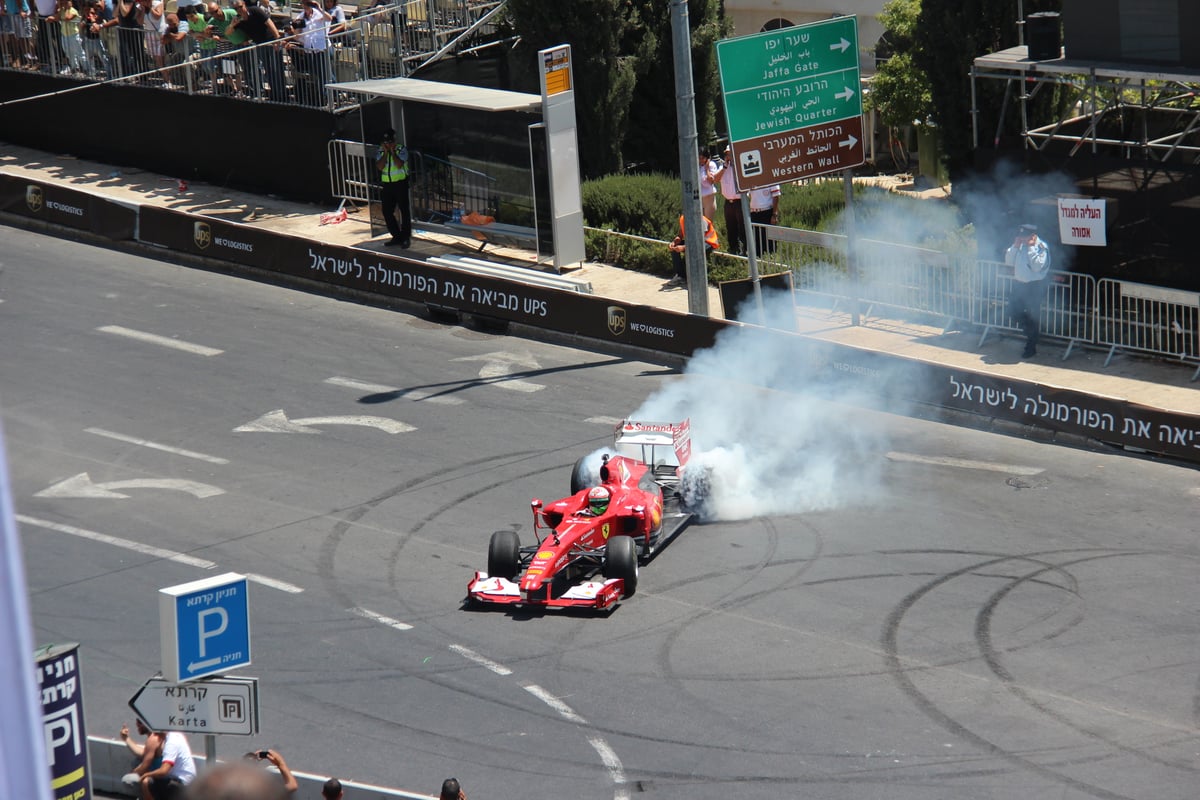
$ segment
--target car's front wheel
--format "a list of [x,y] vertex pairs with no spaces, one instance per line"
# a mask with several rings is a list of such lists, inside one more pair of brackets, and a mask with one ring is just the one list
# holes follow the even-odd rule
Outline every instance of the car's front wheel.
[[619,578],[624,580],[624,595],[629,598],[635,594],[638,582],[639,568],[637,546],[635,540],[628,536],[616,536],[609,540],[605,550],[604,573],[606,578]]
[[510,529],[493,532],[489,545],[488,558],[488,575],[513,580],[517,577],[520,567],[520,544],[518,534]]

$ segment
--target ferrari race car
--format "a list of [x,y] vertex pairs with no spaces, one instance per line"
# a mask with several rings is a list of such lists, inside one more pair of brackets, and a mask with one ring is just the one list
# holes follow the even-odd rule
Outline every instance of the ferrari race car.
[[613,452],[600,455],[598,471],[594,455],[581,458],[571,473],[571,495],[544,505],[538,498],[531,501],[536,544],[523,546],[515,530],[496,531],[490,539],[487,572],[477,571],[467,587],[468,601],[481,604],[522,604],[527,606],[609,608],[636,592],[640,564],[647,561],[686,526],[692,515],[682,508],[678,491],[681,471],[690,454],[690,426],[687,420],[681,423],[623,422],[617,427]]

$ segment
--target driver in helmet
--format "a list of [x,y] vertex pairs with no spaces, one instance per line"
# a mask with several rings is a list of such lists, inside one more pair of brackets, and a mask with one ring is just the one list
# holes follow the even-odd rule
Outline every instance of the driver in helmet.
[[611,491],[607,488],[603,486],[597,486],[590,490],[587,497],[587,513],[591,516],[600,516],[607,511],[611,498]]

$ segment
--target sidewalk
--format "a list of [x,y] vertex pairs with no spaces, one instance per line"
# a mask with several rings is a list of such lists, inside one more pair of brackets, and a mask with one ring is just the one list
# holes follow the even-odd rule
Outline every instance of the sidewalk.
[[[1020,360],[1021,340],[994,333],[978,348],[979,333],[951,332],[908,322],[863,316],[860,326],[853,326],[849,314],[798,308],[799,332],[812,338],[999,378],[1009,378],[1165,411],[1192,414],[1200,413],[1200,382],[1190,382],[1195,366],[1119,354],[1105,367],[1106,352],[1076,348],[1064,362],[1065,344],[1043,339],[1035,359]],[[115,199],[205,215],[334,244],[366,248],[417,260],[447,254],[469,255],[537,268],[533,252],[489,245],[481,255],[473,240],[417,231],[409,251],[383,247],[384,236],[372,238],[365,210],[349,214],[342,223],[321,225],[321,216],[334,210],[194,182],[181,191],[175,179],[132,168],[121,168],[0,143],[0,173],[62,186]],[[686,289],[665,287],[664,279],[603,264],[589,263],[567,274],[569,278],[590,282],[597,296],[684,313],[689,309]],[[709,314],[721,317],[722,309],[717,289],[709,287]]]

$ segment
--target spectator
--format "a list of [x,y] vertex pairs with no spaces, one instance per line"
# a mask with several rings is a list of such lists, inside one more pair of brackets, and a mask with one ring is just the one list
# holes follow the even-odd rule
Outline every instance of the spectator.
[[[777,184],[752,190],[749,194],[751,212],[750,216],[752,224],[761,225],[777,225],[779,221],[779,206],[781,195],[781,187]],[[755,228],[756,252],[759,256],[774,251],[774,243],[770,241],[765,230],[761,228]]]
[[163,735],[148,728],[139,718],[135,724],[139,734],[147,738],[142,743],[131,737],[127,726],[123,725],[120,731],[120,737],[135,758],[131,771],[123,776],[122,782],[127,789],[136,794],[140,794],[140,783],[143,775],[158,768],[162,761]]
[[717,183],[714,178],[716,166],[710,158],[707,148],[702,148],[699,152],[699,177],[700,193],[703,214],[711,220],[716,217],[716,205]]
[[322,800],[342,800],[343,796],[343,791],[342,786],[339,780],[335,778],[329,778],[322,787]]
[[720,161],[714,176],[720,187],[723,198],[723,212],[727,235],[727,252],[740,255],[744,253],[746,242],[744,221],[741,203],[741,197],[736,184],[736,174],[731,160],[732,156],[731,146],[727,145],[724,150],[724,158]]
[[271,17],[269,11],[257,3],[250,4],[244,0],[235,0],[234,7],[238,14],[238,19],[234,24],[235,28],[244,32],[255,45],[254,53],[261,71],[256,70],[255,75],[265,75],[266,87],[261,86],[261,80],[254,82],[256,96],[270,99],[285,100],[287,95],[282,54],[276,43],[280,34]]
[[116,0],[115,15],[117,20],[118,54],[122,78],[145,72],[147,60],[144,35],[138,15],[140,8],[138,0]]
[[276,751],[269,749],[264,750],[250,751],[244,758],[248,761],[266,761],[277,770],[282,778],[282,784],[288,797],[293,794],[299,789],[299,783],[290,770],[283,756]]
[[111,76],[111,66],[106,45],[103,36],[107,23],[104,14],[104,5],[98,0],[88,0],[81,22],[81,42],[85,57],[86,70],[89,76],[105,78]]
[[467,800],[467,796],[461,788],[460,781],[456,778],[447,778],[442,785],[439,800]]
[[3,0],[3,14],[0,14],[0,47],[9,57],[12,68],[16,69],[27,68],[32,69],[36,67],[33,45],[33,34],[30,19],[30,8],[28,0]]
[[[397,145],[394,130],[390,129],[383,134],[380,148],[376,157],[376,166],[380,173],[382,211],[386,225],[391,237],[385,244],[406,248],[410,247],[412,229],[408,177],[409,173],[408,152],[405,146]],[[398,209],[403,219],[403,224],[398,224],[395,217]]]
[[290,792],[268,772],[242,761],[237,762],[219,763],[207,769],[188,789],[184,797],[188,800],[288,800]]
[[83,48],[80,39],[80,14],[71,0],[57,0],[57,5],[55,13],[49,20],[57,24],[59,33],[59,39],[64,58],[63,74],[69,73],[82,75],[86,73]]
[[323,0],[325,10],[332,18],[328,32],[329,35],[339,34],[345,31],[347,26],[346,16],[344,10],[339,4],[338,0]]
[[144,34],[144,46],[164,80],[168,80],[164,71],[165,62],[165,52],[163,40],[167,27],[167,20],[163,0],[138,0],[139,4],[138,15]]
[[[682,214],[679,219],[679,233],[668,246],[671,254],[675,275],[667,283],[667,287],[687,285],[685,222]],[[705,252],[706,256],[718,248],[719,244],[717,232],[710,218],[706,216],[702,218],[705,229],[703,238],[705,243]]]
[[243,78],[250,79],[255,65],[254,56],[244,46],[249,40],[247,34],[236,27],[236,23],[240,18],[236,8],[222,8],[219,2],[212,0],[208,5],[209,37],[217,44],[218,52],[223,42],[234,51],[231,55],[220,57],[219,68],[222,80],[221,85],[223,93],[241,96],[244,90]]
[[40,68],[45,71],[56,72],[66,69],[59,46],[58,27],[54,19],[57,9],[57,0],[33,0],[37,14],[37,57]]
[[196,776],[196,769],[188,741],[183,733],[172,731],[165,734],[162,746],[161,765],[142,774],[140,783],[142,800],[175,800],[181,796],[183,788],[190,784]]
[[1005,252],[1005,262],[1013,267],[1013,283],[1010,293],[1009,314],[1020,326],[1026,337],[1026,343],[1022,356],[1028,359],[1036,354],[1036,346],[1040,337],[1040,313],[1045,294],[1045,280],[1049,273],[1051,260],[1047,244],[1038,235],[1036,225],[1025,224],[1020,226],[1012,244]]
[[191,43],[188,26],[186,21],[181,22],[180,17],[174,13],[166,13],[166,29],[162,36],[162,45],[164,53],[164,63],[167,69],[167,88],[171,88],[172,84],[187,84],[180,68],[184,63],[190,53],[190,47]]
[[320,107],[325,104],[325,87],[332,77],[328,50],[329,46],[328,32],[335,17],[322,7],[320,0],[304,0],[303,11],[292,23],[298,38],[289,41],[290,53],[294,70],[298,100],[305,105]]
[[199,56],[197,64],[201,81],[206,83],[215,89],[214,79],[216,66],[217,41],[210,35],[211,26],[203,12],[203,6],[187,5],[184,21],[187,25],[188,33]]

